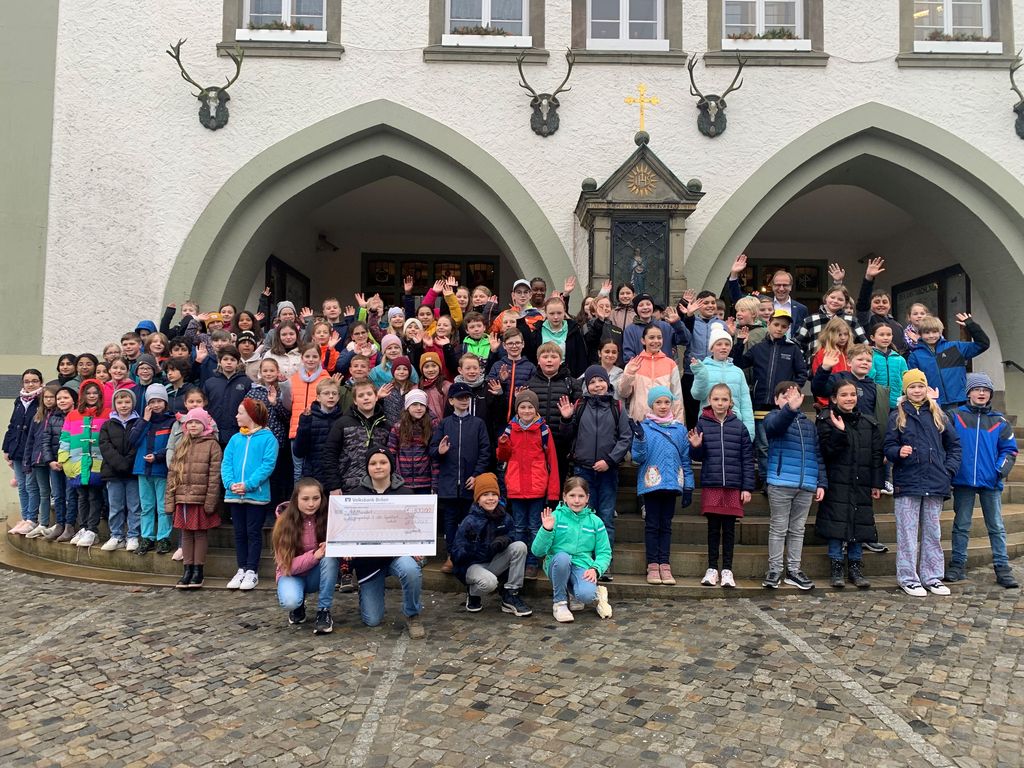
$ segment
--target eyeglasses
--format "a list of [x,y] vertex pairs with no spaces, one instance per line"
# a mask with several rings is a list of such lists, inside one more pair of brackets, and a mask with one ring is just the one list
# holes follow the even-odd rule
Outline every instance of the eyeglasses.
[[773,283],[773,287],[776,288],[789,288],[791,287],[791,283]]

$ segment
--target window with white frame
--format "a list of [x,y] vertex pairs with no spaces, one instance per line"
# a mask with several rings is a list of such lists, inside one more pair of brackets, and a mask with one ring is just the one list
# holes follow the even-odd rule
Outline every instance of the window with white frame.
[[803,0],[724,0],[724,37],[728,39],[804,39],[803,16]]
[[587,49],[637,50],[669,50],[664,30],[664,0],[587,0]]
[[237,30],[236,39],[243,40],[278,39],[283,38],[313,42],[326,42],[325,11],[325,0],[244,0],[243,9],[243,29]]
[[918,41],[988,41],[992,34],[989,0],[928,0],[914,3],[914,39]]
[[478,35],[501,37],[524,37],[529,35],[529,0],[446,0],[446,14],[445,35]]

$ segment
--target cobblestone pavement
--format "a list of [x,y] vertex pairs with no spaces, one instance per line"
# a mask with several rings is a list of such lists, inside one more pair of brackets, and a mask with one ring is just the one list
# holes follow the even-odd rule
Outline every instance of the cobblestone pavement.
[[466,615],[456,595],[425,594],[426,641],[410,641],[401,629],[396,594],[389,593],[387,624],[373,631],[359,624],[353,595],[338,595],[334,635],[314,638],[309,625],[289,627],[271,595],[101,586],[0,572],[0,765],[7,766],[464,766],[936,766],[1019,766],[1024,764],[1024,598],[991,584],[991,570],[980,570],[951,598],[913,599],[889,593],[799,595],[762,600],[614,603],[615,618],[603,622],[589,611],[571,625],[557,625],[543,604],[530,619],[513,619],[488,602],[483,613]]

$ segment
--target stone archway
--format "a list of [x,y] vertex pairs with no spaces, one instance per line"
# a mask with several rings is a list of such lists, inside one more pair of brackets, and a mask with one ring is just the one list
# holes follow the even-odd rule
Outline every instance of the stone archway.
[[[928,225],[968,265],[975,285],[985,293],[987,304],[1002,309],[991,314],[1004,359],[1024,360],[1024,337],[1016,327],[1016,312],[1024,287],[1024,185],[992,159],[960,138],[924,120],[878,103],[868,103],[825,121],[780,150],[745,181],[707,224],[685,262],[686,276],[691,285],[722,285],[734,258],[778,210],[797,195],[822,185],[839,183],[857,185],[893,203]],[[1024,387],[1015,381],[1006,394],[1016,412],[1024,406]]]
[[227,296],[245,295],[268,254],[251,245],[258,235],[275,229],[294,215],[384,176],[397,175],[428,188],[472,216],[522,274],[543,276],[552,284],[559,284],[574,271],[563,245],[540,207],[512,174],[490,154],[454,130],[418,112],[388,100],[378,100],[358,106],[303,129],[263,151],[238,170],[216,194],[192,228],[175,261],[165,292],[168,302],[187,294],[199,301],[201,306],[215,306]]

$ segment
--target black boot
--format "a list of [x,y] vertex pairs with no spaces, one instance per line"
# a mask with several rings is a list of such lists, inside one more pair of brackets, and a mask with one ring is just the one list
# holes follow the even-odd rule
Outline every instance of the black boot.
[[995,566],[996,582],[998,585],[1008,589],[1019,588],[1019,584],[1014,578],[1010,567],[1006,565],[1004,566]]
[[183,575],[180,580],[176,583],[175,588],[180,589],[186,589],[190,587],[194,574],[194,566],[190,564],[183,565]]
[[204,582],[204,565],[198,564],[193,566],[193,570],[191,579],[188,585],[188,588],[193,589],[197,589],[202,587]]
[[139,548],[135,551],[137,555],[144,555],[151,551],[153,547],[154,542],[152,540],[145,538],[140,538]]
[[849,582],[853,584],[859,589],[865,589],[870,588],[870,581],[864,577],[862,570],[862,561],[848,561],[848,576]]
[[839,559],[831,559],[831,586],[834,588],[841,589],[845,587],[843,560]]

